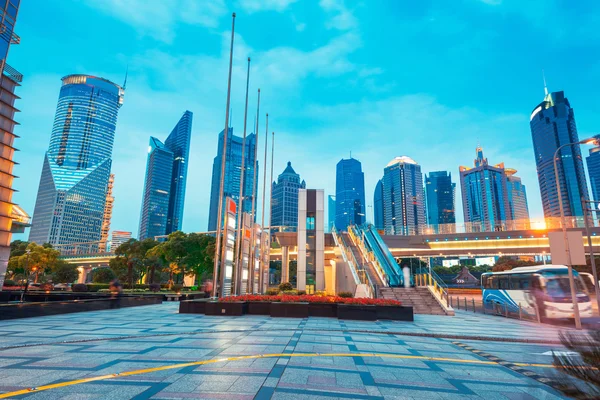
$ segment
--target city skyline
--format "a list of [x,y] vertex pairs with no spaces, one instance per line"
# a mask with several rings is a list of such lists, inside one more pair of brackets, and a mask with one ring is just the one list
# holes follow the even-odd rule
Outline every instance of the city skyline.
[[[432,82],[417,89],[423,82],[409,69],[403,73],[416,76],[414,84],[404,85],[406,74],[398,81],[385,79],[394,69],[380,60],[373,64],[347,61],[349,56],[365,54],[373,43],[367,34],[370,9],[346,6],[343,13],[332,8],[313,6],[319,16],[302,30],[287,19],[281,22],[284,35],[276,40],[266,41],[252,33],[248,26],[257,21],[292,13],[303,23],[298,4],[269,10],[245,8],[237,3],[225,3],[224,10],[208,24],[183,22],[178,16],[166,24],[160,15],[157,22],[161,29],[171,23],[171,38],[153,36],[141,20],[124,21],[122,5],[111,10],[101,5],[69,4],[75,9],[65,13],[66,5],[49,9],[23,4],[20,16],[21,45],[11,51],[11,63],[24,65],[25,84],[21,89],[22,104],[21,125],[17,129],[36,133],[21,139],[21,165],[16,167],[17,179],[15,201],[32,214],[43,144],[50,135],[55,92],[49,84],[59,75],[75,72],[94,74],[115,81],[121,81],[130,63],[128,107],[124,107],[117,128],[115,162],[115,205],[112,224],[113,229],[137,231],[139,198],[142,190],[145,159],[138,157],[139,150],[146,147],[147,139],[139,140],[139,136],[160,135],[171,123],[165,115],[175,107],[196,111],[204,123],[194,128],[189,170],[195,186],[189,190],[186,203],[195,205],[187,208],[182,229],[186,231],[204,231],[207,222],[209,174],[204,149],[214,149],[223,111],[226,67],[221,54],[224,47],[220,36],[227,31],[227,11],[234,8],[245,25],[240,27],[234,62],[241,71],[247,53],[255,53],[257,84],[263,87],[263,102],[272,116],[274,130],[281,133],[276,144],[275,164],[282,164],[288,158],[303,171],[303,177],[333,195],[332,175],[323,176],[322,170],[331,170],[340,156],[350,150],[363,162],[366,193],[372,193],[380,174],[379,157],[392,158],[398,151],[420,158],[423,172],[446,170],[456,173],[460,160],[467,158],[474,143],[481,141],[489,158],[502,159],[519,170],[529,193],[530,214],[534,218],[542,217],[531,140],[527,124],[531,108],[542,95],[541,71],[543,58],[550,87],[565,90],[576,110],[580,137],[590,136],[595,129],[592,114],[596,101],[582,89],[585,76],[567,72],[583,61],[579,55],[559,66],[547,57],[538,56],[544,49],[526,59],[514,84],[501,86],[515,77],[515,72],[493,73],[489,56],[478,59],[477,71],[497,76],[495,80],[454,99],[448,95],[464,83],[462,75],[449,84],[434,76]],[[58,50],[61,40],[44,39],[47,49],[36,48],[46,63],[25,63],[38,37],[49,37],[37,29],[34,9],[48,15],[60,14],[58,26],[69,26],[63,20],[73,20],[74,12],[98,12],[96,17],[121,34],[123,48],[116,51],[107,45],[90,54],[88,49],[75,57]],[[314,37],[314,29],[323,34],[312,46],[349,63],[347,72],[308,63],[301,73],[291,69],[279,79],[273,79],[274,55],[288,48],[299,48],[298,56],[311,52],[311,46],[301,40],[305,36]],[[182,83],[190,83],[189,67],[199,56],[220,73],[207,75],[215,80],[203,94],[215,105],[188,100]],[[372,91],[368,91],[364,103],[324,97],[319,101],[306,91],[320,81],[338,85],[353,80],[357,90],[364,92],[370,81]],[[471,15],[476,14],[495,24],[498,30],[507,29],[502,12],[528,14],[504,4],[494,5],[461,6]],[[438,36],[449,14],[443,5],[431,8],[415,5],[414,23],[428,26],[427,16],[440,21],[425,42]],[[197,30],[212,44],[198,54],[182,51],[173,38],[190,29]],[[146,49],[157,52],[182,79],[180,84],[167,74],[163,84],[153,75],[155,71],[145,63]],[[289,84],[302,91],[308,106],[291,113],[287,109],[293,104],[274,93]],[[239,130],[242,125],[243,76],[234,76],[233,126]],[[342,134],[352,124],[378,144],[359,139],[347,144]],[[411,134],[414,144],[399,138],[387,138],[382,128],[395,126]],[[385,116],[397,107],[403,111],[383,123],[369,118],[362,110],[373,109]],[[305,124],[313,120],[323,127],[304,138]],[[433,117],[412,116],[417,108],[432,109]],[[168,105],[165,110],[156,111],[144,97]],[[544,31],[532,23],[528,28],[533,40]],[[344,47],[351,36],[365,41],[350,48]],[[320,149],[313,155],[302,147],[301,142]],[[342,14],[353,23],[348,25],[336,25]],[[375,93],[385,88],[384,81],[394,85],[393,90]],[[453,143],[439,144],[439,137],[453,138]],[[449,58],[451,69],[463,64]],[[138,47],[131,47],[134,38],[140,38]],[[443,127],[448,123],[454,123],[452,131]],[[329,70],[323,77],[317,68]],[[367,207],[367,219],[371,220],[371,208]],[[207,79],[197,78],[198,83],[204,85]],[[335,126],[322,112],[335,119]],[[90,33],[97,44],[100,37]],[[323,131],[328,131],[329,139],[323,138]],[[457,216],[463,215],[457,203]],[[152,108],[153,116],[143,108]],[[269,78],[275,83],[264,85]],[[296,151],[299,159],[290,157]],[[477,74],[471,79],[484,79]],[[327,146],[334,140],[337,146]]]

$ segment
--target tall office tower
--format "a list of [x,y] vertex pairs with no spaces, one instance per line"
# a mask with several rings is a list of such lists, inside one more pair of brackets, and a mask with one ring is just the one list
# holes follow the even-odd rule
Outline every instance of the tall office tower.
[[360,225],[365,222],[365,203],[364,174],[362,171],[361,164],[358,160],[351,158],[339,161],[336,167],[336,213],[335,226],[338,231],[345,231],[348,225],[353,224]]
[[124,231],[113,231],[112,234],[110,246],[110,251],[114,253],[117,248],[122,244],[128,241],[132,238],[132,232]]
[[[223,211],[225,208],[225,199],[230,196],[234,201],[239,202],[239,196],[241,177],[242,145],[243,139],[233,135],[233,128],[230,126],[228,133],[224,182]],[[254,193],[252,193],[254,173],[254,166],[258,167],[258,163],[255,158],[256,135],[253,133],[246,136],[245,150],[244,155],[245,159],[244,172],[243,205],[240,211],[239,207],[237,212],[251,212],[252,199],[256,194],[258,190],[258,185],[256,185]],[[217,155],[214,159],[213,165],[208,230],[215,231],[217,227],[217,220],[219,196],[219,188],[221,176],[221,166],[224,130],[219,135],[217,150]],[[256,215],[253,220],[256,221]]]
[[594,201],[600,202],[600,147],[595,147],[589,150],[589,155],[586,159],[589,177]]
[[[559,146],[579,141],[573,109],[562,91],[549,93],[545,87],[545,98],[533,111],[530,118],[530,125],[543,208],[545,217],[561,217],[554,167],[554,154]],[[589,200],[588,193],[580,145],[563,147],[560,152],[560,160],[558,164],[558,169],[564,216],[583,216],[582,199]]]
[[383,187],[384,229],[387,234],[400,235],[411,235],[418,234],[421,229],[426,226],[425,213],[425,206],[423,196],[423,179],[420,166],[412,159],[406,156],[396,157],[388,163],[384,170]]
[[193,115],[190,111],[186,111],[181,118],[164,143],[155,137],[151,137],[148,152],[147,164],[140,219],[139,240],[165,235],[181,229],[184,205],[187,171],[187,161],[189,157],[189,151],[191,135],[192,119]]
[[107,187],[106,201],[105,206],[103,220],[101,230],[101,237],[99,247],[99,252],[105,252],[107,249],[107,244],[111,221],[114,202],[114,198],[112,194],[113,187],[114,183],[114,174],[110,174],[109,181]]
[[446,171],[436,171],[430,173],[429,176],[425,175],[425,186],[427,209],[427,221],[430,226],[435,227],[446,224],[455,224],[455,192],[456,184],[452,182],[450,173]]
[[336,205],[336,199],[334,195],[329,195],[328,198],[328,225],[326,230],[327,232],[331,232],[331,231],[335,225]]
[[295,172],[291,165],[288,161],[286,169],[279,175],[277,182],[273,182],[272,187],[271,212],[271,226],[279,226],[296,228],[298,225],[298,190],[307,188],[304,180],[300,181],[300,175]]
[[19,231],[26,219],[21,221],[21,209],[16,204],[13,211],[12,195],[14,191],[12,188],[14,179],[13,170],[15,163],[13,159],[15,148],[13,147],[15,138],[14,127],[18,124],[14,119],[15,115],[19,110],[15,108],[15,102],[17,98],[15,91],[22,81],[23,75],[6,63],[10,45],[20,43],[20,37],[14,33],[14,29],[20,4],[20,0],[0,0],[0,10],[2,17],[0,24],[0,102],[2,109],[0,116],[0,149],[2,156],[2,162],[0,162],[0,204],[0,289],[1,291],[10,254],[11,231]]
[[529,220],[529,213],[525,185],[522,184],[521,179],[515,175],[517,170],[510,168],[505,168],[505,172],[507,179],[507,191],[510,215],[509,214],[509,219],[517,221]]
[[101,238],[101,232],[112,160],[111,158],[118,112],[124,101],[124,88],[103,78],[87,75],[70,75],[63,78],[48,150],[45,155],[29,240],[40,244],[65,245],[76,243],[99,242]]
[[383,187],[383,179],[380,179],[377,183],[375,188],[374,195],[373,212],[374,210],[374,223],[375,229],[379,230],[383,230],[385,226],[384,225],[384,203],[383,198],[384,194]]
[[510,219],[510,211],[508,200],[507,179],[503,163],[492,166],[488,164],[488,160],[483,157],[483,151],[482,147],[476,147],[476,153],[477,157],[474,161],[474,168],[459,166],[464,217],[465,223],[471,223],[472,231],[492,231],[502,229],[502,223]]

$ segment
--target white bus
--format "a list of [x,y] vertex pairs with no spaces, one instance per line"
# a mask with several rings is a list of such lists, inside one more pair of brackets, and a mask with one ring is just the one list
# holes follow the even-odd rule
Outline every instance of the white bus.
[[[515,268],[511,270],[493,273],[484,273],[481,278],[484,307],[493,309],[499,313],[504,313],[507,308],[509,312],[518,312],[520,305],[523,312],[532,315],[536,315],[536,308],[538,309],[542,318],[555,319],[574,317],[568,273],[568,267],[561,265],[539,265],[541,266],[521,267]],[[577,297],[581,317],[592,317],[592,311],[591,302],[579,274],[573,270],[577,292]]]

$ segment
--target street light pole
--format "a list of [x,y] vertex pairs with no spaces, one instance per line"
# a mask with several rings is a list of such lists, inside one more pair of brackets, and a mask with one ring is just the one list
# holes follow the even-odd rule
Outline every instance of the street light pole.
[[573,273],[571,257],[571,253],[569,247],[568,239],[563,206],[561,188],[559,177],[557,161],[561,150],[562,149],[569,146],[576,146],[581,144],[598,143],[598,137],[594,137],[577,142],[564,144],[558,147],[554,154],[553,162],[555,175],[561,220],[561,224],[567,259],[567,264],[570,288],[576,329],[581,330],[581,321]]
[[588,204],[597,202],[586,201],[585,198],[582,198],[582,203],[584,210],[584,218],[589,250],[593,276],[596,300],[598,306],[598,310],[600,313],[600,289],[598,283],[598,279],[596,266],[595,261],[590,230],[588,216]]

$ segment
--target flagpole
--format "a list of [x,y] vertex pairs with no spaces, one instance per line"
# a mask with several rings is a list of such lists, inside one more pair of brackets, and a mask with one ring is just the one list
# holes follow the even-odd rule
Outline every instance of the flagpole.
[[242,230],[244,209],[243,205],[244,205],[245,157],[247,123],[247,119],[249,87],[250,65],[251,60],[248,56],[246,95],[245,102],[244,123],[242,144],[240,176],[240,187],[238,199],[238,205],[237,226],[235,248],[235,275],[234,294],[241,294],[242,266],[243,265],[242,258],[243,249],[242,248]]
[[232,13],[232,26],[230,52],[228,83],[226,106],[225,125],[223,140],[223,144],[221,156],[221,169],[219,195],[218,207],[217,224],[216,243],[213,268],[213,284],[212,297],[217,297],[217,284],[219,264],[219,259],[221,248],[221,239],[223,219],[223,205],[224,185],[228,132],[231,87],[232,67],[234,36],[235,20],[236,14]]
[[[272,188],[273,177],[274,155],[274,138],[275,132],[272,132],[272,144],[271,159],[270,186],[270,201],[269,203],[272,212]],[[272,217],[272,213],[271,211],[269,219],[269,230],[268,243],[269,247],[267,249],[269,257],[267,267],[263,273],[266,272],[266,286],[268,286],[268,275],[270,267],[270,256],[271,240],[272,228],[271,223]],[[265,284],[264,280],[262,284]]]
[[[265,210],[266,188],[266,180],[267,172],[266,168],[268,147],[268,118],[269,116],[267,112],[266,117],[266,124],[265,141],[264,158],[263,185],[262,202],[261,225],[262,232],[264,232],[265,227],[264,223],[265,219]],[[263,282],[264,274],[263,276],[264,262],[264,250],[265,252],[264,244],[265,246],[264,240],[261,239],[261,244],[259,272],[259,292],[263,294]]]
[[257,168],[258,142],[259,136],[258,132],[259,124],[260,96],[260,87],[258,90],[258,95],[256,119],[255,137],[254,146],[254,165],[253,176],[252,199],[251,221],[252,225],[251,247],[252,249],[251,256],[252,254],[252,272],[249,276],[249,287],[251,287],[250,293],[254,293],[255,269],[255,253],[256,249],[255,246],[256,236],[255,221],[256,199]]

